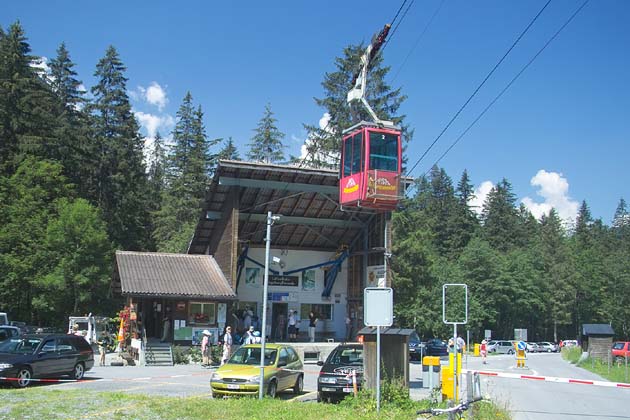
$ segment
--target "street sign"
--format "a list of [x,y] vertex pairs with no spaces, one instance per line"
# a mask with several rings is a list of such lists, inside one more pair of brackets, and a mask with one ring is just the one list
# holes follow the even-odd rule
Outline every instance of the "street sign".
[[393,322],[393,290],[390,288],[369,287],[364,289],[364,324],[367,326],[391,326]]

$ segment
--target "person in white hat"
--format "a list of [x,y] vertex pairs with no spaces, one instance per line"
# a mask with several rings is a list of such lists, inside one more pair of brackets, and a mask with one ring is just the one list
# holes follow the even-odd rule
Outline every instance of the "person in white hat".
[[253,344],[254,342],[254,327],[252,326],[250,326],[248,330],[249,331],[246,331],[244,338],[244,344]]
[[206,367],[210,366],[210,353],[211,345],[210,340],[211,334],[209,330],[206,329],[202,332],[203,336],[201,343],[202,361],[202,367]]

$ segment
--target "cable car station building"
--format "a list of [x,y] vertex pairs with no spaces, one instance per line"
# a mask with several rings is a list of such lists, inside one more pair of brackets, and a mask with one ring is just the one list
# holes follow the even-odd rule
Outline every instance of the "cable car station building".
[[286,339],[286,333],[278,327],[287,325],[290,311],[298,311],[300,339],[304,339],[308,330],[308,315],[312,311],[319,317],[315,335],[318,340],[333,339],[338,342],[345,338],[346,316],[350,316],[355,334],[363,325],[363,288],[376,285],[383,276],[384,237],[386,214],[362,207],[342,208],[339,204],[339,185],[338,172],[334,170],[303,168],[292,166],[221,160],[207,194],[202,216],[189,247],[189,254],[205,254],[212,255],[238,298],[229,309],[226,323],[236,327],[246,309],[262,320],[262,301],[265,258],[265,242],[268,211],[279,218],[271,227],[267,325],[267,336],[273,340]]

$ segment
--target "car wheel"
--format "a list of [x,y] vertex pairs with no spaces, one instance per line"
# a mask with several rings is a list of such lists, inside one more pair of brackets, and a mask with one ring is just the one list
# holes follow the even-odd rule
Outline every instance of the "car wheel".
[[615,363],[619,366],[623,365],[625,362],[625,358],[620,356],[616,356],[618,357],[615,357]]
[[510,349],[511,350],[508,350],[507,354],[510,355],[514,354],[514,350]]
[[275,380],[272,380],[269,384],[268,386],[267,395],[272,398],[275,398],[277,393],[277,384]]
[[73,371],[70,375],[73,379],[77,380],[81,380],[83,378],[85,371],[85,369],[82,363],[77,363],[74,367]]
[[24,367],[19,369],[17,374],[16,376],[17,380],[12,383],[14,387],[20,388],[24,388],[28,386],[30,384],[32,377],[32,373],[30,369],[26,367]]
[[293,388],[293,393],[298,395],[302,393],[303,389],[303,376],[301,375],[299,375]]
[[319,403],[323,401],[322,393],[320,392],[318,392],[317,395],[317,402]]
[[547,349],[547,352],[550,353],[553,351],[551,349]]

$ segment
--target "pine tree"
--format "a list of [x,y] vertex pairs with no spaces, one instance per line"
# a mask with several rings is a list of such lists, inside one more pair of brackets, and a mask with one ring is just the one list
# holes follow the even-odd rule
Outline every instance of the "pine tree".
[[148,242],[147,228],[148,224],[148,208],[147,181],[143,159],[143,139],[139,133],[139,126],[131,110],[126,86],[127,78],[123,75],[126,70],[114,46],[110,46],[102,59],[98,62],[95,73],[98,82],[91,90],[95,100],[89,107],[93,115],[94,142],[97,159],[96,174],[96,200],[106,222],[111,240],[120,247],[127,250],[137,250],[146,249]]
[[453,234],[450,240],[449,248],[454,255],[458,255],[461,250],[463,250],[474,235],[479,226],[476,214],[471,208],[469,204],[474,197],[474,189],[466,170],[464,170],[456,189],[455,194],[456,200],[449,224],[452,226]]
[[271,105],[267,103],[263,116],[259,122],[257,128],[253,130],[255,133],[248,145],[249,149],[247,156],[251,161],[270,163],[282,163],[285,159],[283,149],[286,147],[281,143],[285,136],[276,126],[277,120],[272,116],[274,115],[271,109]]
[[49,158],[56,155],[56,138],[52,135],[56,128],[53,112],[53,95],[47,84],[31,65],[41,60],[30,54],[31,49],[21,25],[17,22],[10,26],[7,33],[0,31],[0,174],[11,175],[25,156],[30,155],[42,158]]
[[232,137],[229,137],[224,143],[223,147],[218,154],[218,159],[223,160],[241,160],[237,149],[233,141]]
[[[346,103],[347,94],[353,86],[352,82],[353,76],[360,70],[360,59],[365,50],[365,46],[361,44],[345,47],[342,56],[335,59],[335,71],[325,75],[322,85],[325,94],[324,98],[315,98],[316,104],[324,109],[330,118],[324,129],[317,126],[305,124],[304,126],[308,133],[306,145],[308,155],[303,161],[310,166],[334,166],[338,165],[343,130],[348,128],[362,120],[371,121],[371,117],[360,105],[355,104],[351,107]],[[368,78],[366,88],[366,98],[380,119],[392,121],[396,124],[402,126],[404,145],[411,140],[413,133],[408,126],[404,124],[405,115],[399,115],[398,110],[407,97],[401,94],[401,88],[394,89],[384,81],[391,67],[383,66],[383,57],[380,53],[374,60],[368,73]]]
[[517,212],[514,206],[516,200],[512,190],[511,184],[504,177],[489,193],[483,207],[482,215],[484,238],[499,250],[506,251],[515,245],[515,234],[517,230]]

